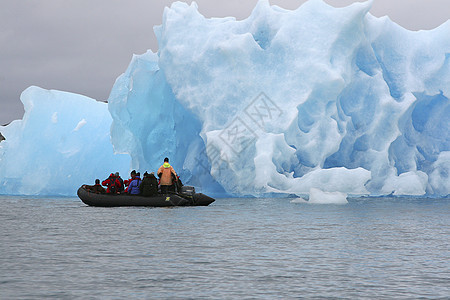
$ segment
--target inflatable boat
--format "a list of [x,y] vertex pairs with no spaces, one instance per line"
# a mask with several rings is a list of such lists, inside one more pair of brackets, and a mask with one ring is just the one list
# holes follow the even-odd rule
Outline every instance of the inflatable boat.
[[193,187],[183,186],[180,193],[157,194],[157,196],[147,197],[140,195],[118,194],[98,194],[87,189],[82,185],[77,192],[78,197],[82,200],[82,202],[90,206],[105,207],[134,206],[166,207],[175,206],[207,206],[216,200],[201,193],[195,193],[195,189]]

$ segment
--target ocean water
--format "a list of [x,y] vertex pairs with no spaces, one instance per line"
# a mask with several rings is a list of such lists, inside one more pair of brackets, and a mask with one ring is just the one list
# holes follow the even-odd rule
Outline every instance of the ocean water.
[[317,205],[302,203],[292,203],[290,199],[218,199],[208,207],[152,208],[103,208],[87,207],[77,198],[40,198],[0,196],[0,299],[70,299],[74,298],[101,299],[281,299],[332,297],[354,299],[383,299],[450,298],[450,199],[384,198],[366,198],[350,199],[347,205]]

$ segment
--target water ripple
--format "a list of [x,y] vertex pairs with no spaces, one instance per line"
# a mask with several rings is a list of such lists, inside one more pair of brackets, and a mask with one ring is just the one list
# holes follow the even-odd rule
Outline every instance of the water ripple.
[[82,205],[78,199],[66,198],[43,199],[0,196],[1,209],[0,266],[0,290],[2,299],[94,298],[221,299],[269,299],[320,298],[377,299],[448,298],[450,294],[449,242],[450,224],[448,199],[349,199],[349,204],[343,206],[290,203],[289,199],[218,199],[212,206],[166,209],[140,208],[93,208]]

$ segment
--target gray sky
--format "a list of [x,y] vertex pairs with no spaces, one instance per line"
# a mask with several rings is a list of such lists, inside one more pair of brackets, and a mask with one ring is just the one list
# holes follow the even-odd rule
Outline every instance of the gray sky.
[[[78,93],[100,100],[106,100],[117,77],[126,70],[133,54],[142,54],[148,49],[156,51],[158,47],[153,32],[153,26],[161,24],[164,7],[176,1],[169,0],[0,0],[0,126],[16,119],[21,119],[23,115],[23,107],[19,98],[22,91],[32,84],[48,89],[54,89]],[[371,13],[378,17],[387,15],[395,22],[410,30],[432,29],[450,19],[450,0],[374,0]],[[207,17],[233,16],[240,20],[249,16],[257,0],[197,0],[200,12]],[[270,0],[270,4],[289,9],[296,9],[307,0]],[[337,7],[346,6],[359,0],[325,0],[330,4]]]

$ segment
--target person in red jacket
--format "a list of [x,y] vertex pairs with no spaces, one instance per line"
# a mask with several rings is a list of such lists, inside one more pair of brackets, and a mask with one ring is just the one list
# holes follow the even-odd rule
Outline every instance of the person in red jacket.
[[113,173],[111,173],[108,179],[104,180],[102,183],[103,186],[107,186],[107,190],[106,193],[115,194],[120,194],[121,183],[120,182],[115,176]]

